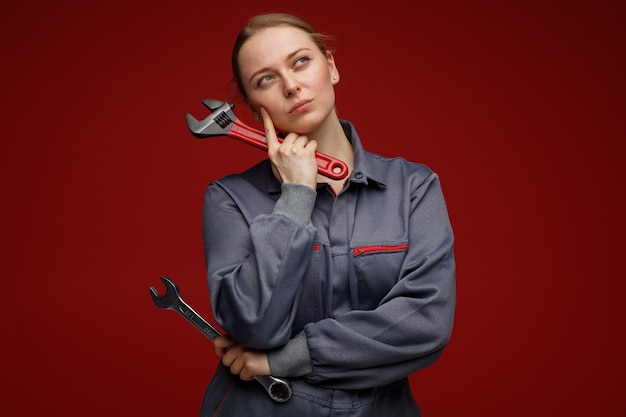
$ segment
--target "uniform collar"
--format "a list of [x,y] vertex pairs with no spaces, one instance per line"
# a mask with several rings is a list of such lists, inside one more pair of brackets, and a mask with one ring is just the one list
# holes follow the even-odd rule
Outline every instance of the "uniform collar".
[[349,140],[352,144],[354,152],[354,167],[349,180],[354,183],[359,183],[368,185],[372,182],[381,186],[386,186],[384,171],[377,169],[377,165],[372,163],[373,155],[370,153],[364,150],[361,140],[352,123],[346,120],[339,120],[345,133]]

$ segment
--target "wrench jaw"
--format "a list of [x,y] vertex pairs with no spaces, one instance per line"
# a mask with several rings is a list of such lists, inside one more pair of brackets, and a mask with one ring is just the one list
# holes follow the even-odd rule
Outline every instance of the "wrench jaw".
[[210,112],[214,112],[217,110],[226,103],[216,99],[206,98],[202,100],[202,102],[205,106],[206,107],[212,111]]
[[272,399],[277,402],[286,402],[291,398],[292,392],[290,384],[286,381],[270,376],[269,378],[273,381],[266,389],[266,390]]
[[235,105],[228,103],[213,99],[203,99],[202,102],[207,108],[211,110],[211,114],[204,119],[199,121],[189,113],[186,114],[187,125],[192,134],[198,138],[202,138],[227,135],[237,118],[232,110]]
[[154,287],[150,287],[150,294],[155,305],[162,309],[172,309],[179,298],[179,291],[177,285],[167,277],[161,276],[160,278],[162,282],[165,286],[166,290],[165,294],[161,296]]

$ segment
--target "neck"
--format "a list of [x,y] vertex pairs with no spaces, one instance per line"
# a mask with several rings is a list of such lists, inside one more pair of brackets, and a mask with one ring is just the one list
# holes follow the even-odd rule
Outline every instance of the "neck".
[[317,141],[317,151],[339,159],[343,161],[348,165],[349,171],[352,171],[354,156],[353,148],[344,131],[334,109],[325,122],[315,131],[308,134],[309,138]]

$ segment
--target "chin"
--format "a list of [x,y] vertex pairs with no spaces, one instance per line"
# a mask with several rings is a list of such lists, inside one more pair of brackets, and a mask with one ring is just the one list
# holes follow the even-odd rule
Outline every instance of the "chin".
[[297,133],[301,135],[306,135],[316,130],[320,125],[320,121],[306,118],[302,117],[300,120],[285,124],[285,130],[281,127],[278,131],[290,133],[291,132]]

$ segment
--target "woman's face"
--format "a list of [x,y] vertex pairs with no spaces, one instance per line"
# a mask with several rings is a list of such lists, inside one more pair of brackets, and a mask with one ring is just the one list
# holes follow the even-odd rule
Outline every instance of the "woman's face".
[[261,30],[244,43],[240,50],[238,58],[241,80],[247,95],[248,105],[257,113],[260,107],[264,107],[270,115],[278,131],[285,132],[294,132],[305,134],[315,131],[327,118],[335,108],[334,84],[340,79],[332,55],[325,56],[305,31],[289,26],[279,26]]

